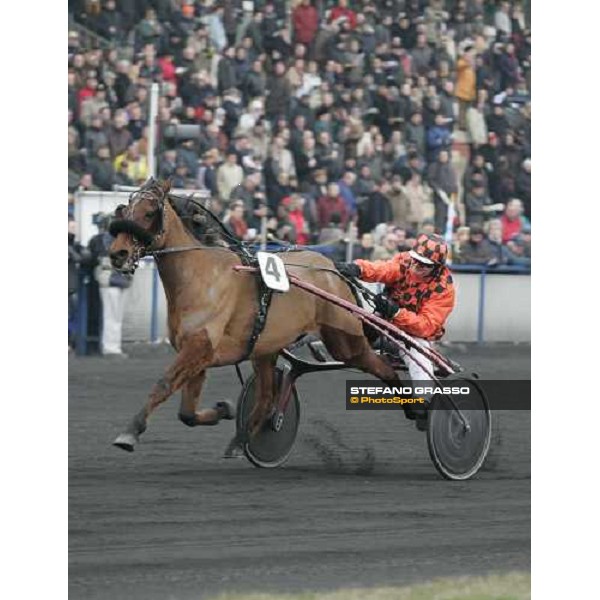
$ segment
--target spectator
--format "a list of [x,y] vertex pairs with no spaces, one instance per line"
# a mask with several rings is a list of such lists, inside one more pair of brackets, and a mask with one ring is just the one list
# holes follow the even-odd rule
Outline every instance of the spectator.
[[376,184],[372,176],[371,169],[368,163],[366,163],[361,165],[358,178],[355,187],[356,196],[360,199],[366,197],[373,192]]
[[78,187],[77,186],[78,191],[99,191],[99,188],[94,184],[91,173],[83,173],[81,176]]
[[452,245],[451,250],[451,254],[452,262],[459,264],[461,263],[461,252],[464,247],[468,244],[470,236],[470,228],[467,226],[459,226],[456,231],[453,237]]
[[140,140],[143,136],[144,130],[147,122],[143,116],[141,107],[138,102],[135,102],[130,105],[128,123],[127,127],[131,134],[133,140],[136,141]]
[[249,228],[244,216],[245,212],[245,207],[244,202],[237,200],[232,202],[226,216],[223,221],[226,227],[235,235],[242,240],[246,239]]
[[421,233],[425,233],[429,235],[434,234],[435,232],[435,224],[433,220],[431,219],[425,219],[421,228]]
[[90,239],[89,246],[92,264],[94,268],[94,276],[99,286],[102,309],[102,327],[100,348],[102,355],[109,357],[126,357],[122,349],[122,328],[126,295],[126,291],[131,285],[132,277],[124,274],[113,269],[110,262],[109,253],[112,237],[108,232],[110,217],[106,215],[100,215],[98,222],[98,233]]
[[433,163],[429,166],[427,178],[429,184],[434,191],[435,226],[438,231],[445,231],[448,212],[448,207],[457,193],[458,189],[456,173],[449,160],[449,154],[447,150],[443,150],[439,153],[437,161]]
[[141,184],[148,178],[148,166],[146,157],[140,151],[140,147],[139,142],[133,142],[128,148],[126,152],[116,157],[114,164],[115,170],[119,171],[123,161],[127,162],[127,176],[136,184]]
[[263,209],[267,205],[264,193],[260,189],[260,185],[261,177],[259,172],[252,172],[245,176],[241,185],[236,186],[232,191],[230,197],[231,201],[242,200],[245,210],[244,216],[250,227],[259,229],[261,224],[261,218],[267,214]]
[[486,143],[488,138],[488,132],[486,123],[487,105],[487,92],[484,88],[477,91],[477,103],[466,110],[466,127],[472,144],[475,150]]
[[522,215],[523,211],[523,205],[520,199],[512,198],[507,204],[504,213],[501,218],[503,234],[502,235],[502,242],[505,244],[520,233],[526,223]]
[[500,265],[506,264],[507,258],[506,248],[502,242],[502,223],[501,219],[496,218],[488,220],[488,234],[487,236],[491,246],[494,250],[495,254],[495,264]]
[[427,44],[427,40],[425,34],[418,34],[416,40],[416,46],[411,52],[413,72],[419,75],[423,75],[428,72],[432,64],[433,52],[431,48]]
[[177,149],[177,163],[185,164],[187,168],[188,174],[189,177],[194,178],[197,176],[198,168],[198,153],[194,139],[184,139],[179,145]]
[[97,155],[98,149],[102,146],[108,145],[108,138],[102,123],[102,118],[98,115],[94,115],[91,119],[90,127],[85,129],[84,144],[85,150],[88,156],[92,157]]
[[417,231],[421,231],[424,221],[434,219],[434,207],[431,189],[423,183],[421,175],[416,171],[412,173],[410,180],[401,188],[401,190],[406,202],[406,213],[404,221],[394,221]]
[[522,163],[520,171],[516,178],[516,191],[520,199],[522,199],[524,208],[524,215],[527,219],[531,219],[531,161],[528,157]]
[[517,235],[506,242],[507,249],[507,264],[516,266],[527,267],[531,267],[530,246],[522,235]]
[[93,117],[101,112],[102,109],[110,107],[106,97],[106,86],[102,83],[98,83],[95,88],[95,93],[82,101],[81,106],[80,118],[82,123],[87,127],[91,126]]
[[110,149],[107,144],[98,148],[96,157],[90,160],[89,167],[94,183],[101,190],[106,191],[111,190],[115,179],[115,170],[112,163],[110,155]]
[[317,9],[311,4],[311,0],[302,0],[293,11],[293,24],[295,41],[310,47],[313,42],[318,28],[319,17]]
[[476,85],[475,58],[474,49],[471,45],[467,45],[457,62],[457,77],[456,90],[455,94],[459,101],[459,115],[458,124],[461,129],[466,129],[466,116],[467,110],[471,104],[476,98]]
[[345,203],[339,192],[339,186],[335,183],[330,183],[327,187],[327,195],[320,197],[317,204],[318,216],[318,226],[321,228],[327,227],[333,222],[332,215],[336,214],[342,228],[345,228],[349,218],[349,213]]
[[449,151],[451,143],[451,134],[446,125],[446,120],[444,116],[438,113],[435,117],[435,124],[427,131],[427,141],[428,161],[433,162],[436,160],[441,150]]
[[145,17],[144,18],[135,29],[136,48],[140,49],[148,45],[152,45],[156,47],[163,32],[163,28],[157,18],[156,12],[153,8],[148,8],[145,13]]
[[286,68],[284,62],[277,62],[274,67],[274,71],[267,84],[267,96],[265,108],[266,115],[269,120],[273,122],[282,115],[286,114],[290,105],[291,91],[291,85],[286,75]]
[[310,239],[309,235],[310,233],[309,225],[305,217],[303,208],[306,200],[298,194],[295,193],[290,196],[283,199],[282,204],[285,208],[287,213],[287,219],[294,228],[294,235],[295,243],[299,245],[305,245],[309,243]]
[[506,39],[509,39],[512,34],[512,22],[510,16],[510,2],[506,1],[501,1],[497,11],[494,16],[494,24],[499,33]]
[[177,154],[175,149],[171,149],[165,151],[161,157],[159,162],[158,173],[159,177],[165,179],[173,176],[175,173],[177,165]]
[[473,187],[478,183],[482,185],[487,195],[489,195],[489,182],[488,169],[492,169],[491,165],[486,166],[484,155],[480,152],[473,155],[471,162],[467,168],[466,168],[463,180],[463,186],[466,194],[470,193]]
[[518,84],[520,76],[519,69],[519,63],[515,53],[515,45],[509,42],[501,53],[498,60],[498,67],[500,74],[500,89],[505,90],[515,87]]
[[217,177],[217,170],[215,166],[218,160],[219,155],[217,149],[211,149],[204,153],[198,170],[198,174],[196,179],[196,183],[199,190],[205,190],[210,193],[211,197],[216,197],[218,194]]
[[242,167],[238,165],[238,161],[237,154],[232,151],[228,151],[225,162],[217,169],[217,190],[218,188],[220,198],[227,202],[229,201],[232,190],[237,186],[241,184],[244,178]]
[[408,144],[414,144],[417,154],[423,158],[426,154],[426,134],[421,113],[417,111],[412,114],[406,129],[406,139]]
[[487,194],[485,188],[483,181],[476,180],[473,184],[471,189],[466,197],[465,204],[467,220],[467,224],[472,228],[476,226],[483,227],[486,222],[504,209],[504,205],[500,203],[493,203]]
[[107,134],[111,157],[114,159],[118,156],[124,153],[131,144],[133,140],[131,133],[127,128],[128,119],[126,111],[121,109],[116,111],[112,124]]
[[[320,227],[319,234],[317,240],[317,244],[325,244],[333,246],[341,244],[345,235],[345,232],[340,223],[340,214],[333,212],[330,217],[330,222],[324,227]],[[339,252],[340,256],[341,252]]]
[[386,195],[390,188],[386,181],[381,183],[375,183],[367,198],[359,207],[358,229],[360,234],[372,231],[378,223],[391,223],[393,220],[393,215],[389,199]]
[[121,161],[121,162],[115,173],[115,177],[114,181],[115,185],[124,186],[133,186],[134,182],[129,175],[129,165],[126,159]]
[[342,28],[346,27],[351,30],[355,29],[357,22],[356,13],[349,8],[348,7],[348,0],[338,0],[338,4],[332,8],[329,17],[330,22]]
[[372,256],[372,260],[389,260],[398,253],[398,240],[396,234],[392,232],[388,232],[384,237],[382,241],[382,245],[375,246]]
[[339,187],[340,193],[346,204],[351,218],[355,216],[357,211],[357,201],[353,189],[353,187],[357,180],[356,174],[351,171],[346,171],[340,180],[337,182]]
[[76,241],[76,222],[70,219],[68,225],[68,339],[69,351],[73,348],[75,344],[76,324],[79,278],[78,274],[80,265],[88,258],[88,252],[80,243]]
[[353,246],[352,253],[352,261],[358,259],[373,260],[373,256],[375,248],[374,243],[373,235],[370,233],[364,233],[360,239],[360,243]]
[[470,233],[468,242],[460,247],[460,253],[458,262],[462,264],[487,265],[493,263],[497,260],[495,252],[488,240],[485,238],[483,228],[478,225],[470,226]]

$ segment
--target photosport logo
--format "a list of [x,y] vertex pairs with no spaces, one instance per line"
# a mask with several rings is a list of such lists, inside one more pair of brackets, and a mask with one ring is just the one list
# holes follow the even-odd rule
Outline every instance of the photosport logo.
[[410,384],[393,386],[380,384],[371,380],[358,380],[346,381],[345,401],[347,410],[395,410],[410,407],[427,407],[431,409],[452,409],[458,406],[465,410],[482,410],[485,405],[480,400],[483,394],[490,409],[503,410],[531,410],[531,380],[477,380],[459,378],[450,382],[415,381]]
[[408,404],[413,405],[424,405],[426,401],[424,397],[401,397],[397,396],[389,397],[382,397],[366,396],[350,396],[350,404],[373,404],[377,405],[388,404],[404,405]]

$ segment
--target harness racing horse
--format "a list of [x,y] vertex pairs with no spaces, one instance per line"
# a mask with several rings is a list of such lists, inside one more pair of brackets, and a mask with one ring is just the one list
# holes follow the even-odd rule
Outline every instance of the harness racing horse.
[[[237,245],[227,242],[234,239],[218,220],[210,228],[210,210],[201,235],[183,221],[176,207],[179,199],[169,194],[170,182],[150,178],[130,199],[128,206],[118,209],[110,230],[115,238],[109,251],[113,268],[132,273],[143,255],[154,255],[167,298],[169,339],[177,354],[175,360],[153,387],[145,404],[113,444],[131,452],[146,428],[148,418],[155,409],[177,391],[182,391],[178,417],[186,426],[213,425],[220,420],[234,418],[228,403],[218,403],[212,408],[198,409],[202,387],[210,367],[236,364],[245,359],[251,359],[257,380],[256,402],[249,421],[250,432],[255,433],[270,414],[275,402],[275,367],[279,352],[305,334],[318,335],[334,359],[367,372],[386,382],[398,382],[395,370],[372,350],[359,320],[345,310],[294,286],[286,293],[272,295],[263,329],[257,333],[256,324],[261,302],[261,280],[253,274],[235,271],[233,266],[244,264],[244,256],[252,258],[239,239]],[[311,250],[279,253],[289,272],[332,294],[356,304],[354,296],[349,286],[337,273],[329,259]]]

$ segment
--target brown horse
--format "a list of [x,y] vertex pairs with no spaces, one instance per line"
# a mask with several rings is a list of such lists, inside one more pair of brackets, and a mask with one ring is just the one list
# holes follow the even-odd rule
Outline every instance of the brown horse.
[[[360,322],[345,310],[292,286],[288,292],[273,294],[265,326],[247,357],[248,343],[253,331],[259,305],[258,276],[234,271],[233,267],[242,263],[242,258],[222,241],[207,240],[203,244],[184,223],[173,205],[174,198],[169,196],[170,182],[150,179],[130,200],[111,227],[115,239],[109,252],[114,268],[133,272],[141,255],[153,253],[165,291],[168,307],[168,327],[171,344],[177,352],[175,360],[153,387],[146,403],[113,444],[130,452],[146,428],[148,416],[177,390],[183,390],[178,418],[188,426],[216,424],[220,419],[233,417],[227,403],[219,403],[213,408],[197,409],[207,369],[214,366],[233,365],[247,358],[251,359],[257,378],[257,400],[249,425],[255,432],[269,415],[274,403],[274,369],[279,352],[304,334],[312,333],[319,336],[334,359],[372,374],[385,381],[398,381],[395,371],[371,349]],[[329,292],[354,303],[355,299],[347,283],[337,275],[330,260],[316,252],[299,251],[279,254],[289,272]]]

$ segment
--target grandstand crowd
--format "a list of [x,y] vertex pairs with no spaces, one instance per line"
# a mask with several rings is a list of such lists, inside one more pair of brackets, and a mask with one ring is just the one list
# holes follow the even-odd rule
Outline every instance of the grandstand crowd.
[[410,247],[419,231],[435,231],[452,238],[452,263],[529,266],[531,241],[530,38],[526,2],[463,0],[82,0],[69,2],[68,94],[69,110],[69,215],[77,190],[111,190],[116,185],[137,186],[149,176],[147,160],[150,85],[159,83],[157,176],[172,178],[174,188],[207,191],[213,208],[234,233],[247,240],[256,239],[265,221],[273,238],[300,244],[338,244],[342,255],[348,235],[357,236],[352,258],[383,259]]

